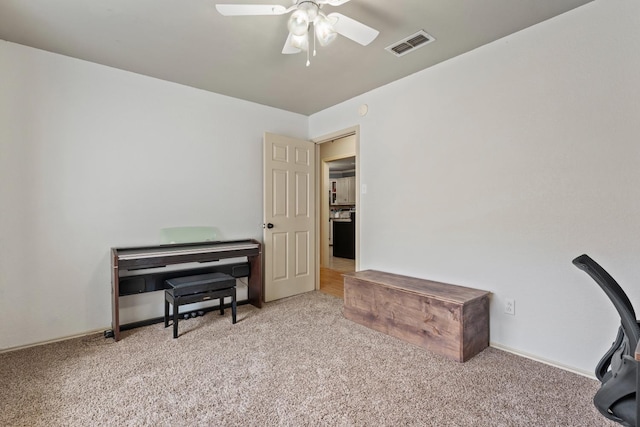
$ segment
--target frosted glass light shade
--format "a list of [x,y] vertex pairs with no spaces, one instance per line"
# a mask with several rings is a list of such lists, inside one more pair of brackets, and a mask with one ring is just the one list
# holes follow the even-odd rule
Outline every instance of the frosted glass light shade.
[[297,48],[302,50],[307,51],[309,46],[308,39],[308,33],[304,33],[303,35],[298,35],[292,34],[291,39],[291,45]]
[[303,10],[298,9],[292,13],[288,22],[288,28],[291,33],[296,36],[301,36],[307,33],[309,25],[309,17],[307,13]]
[[315,34],[321,46],[327,46],[337,38],[337,34],[329,20],[323,16],[319,16],[314,23]]

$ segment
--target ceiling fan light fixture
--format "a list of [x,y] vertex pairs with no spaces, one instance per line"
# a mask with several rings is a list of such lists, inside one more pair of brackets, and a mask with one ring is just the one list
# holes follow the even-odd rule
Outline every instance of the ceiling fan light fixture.
[[314,22],[315,35],[319,42],[322,47],[326,46],[333,42],[337,38],[337,34],[330,21],[324,15],[319,15],[317,19]]
[[306,63],[309,67],[310,46],[313,41],[313,55],[316,56],[316,42],[324,47],[329,45],[337,38],[338,34],[347,38],[363,46],[370,44],[378,35],[378,31],[356,20],[336,12],[329,13],[325,15],[322,11],[323,6],[327,5],[335,7],[343,5],[351,0],[290,0],[292,4],[289,8],[281,5],[251,4],[216,4],[216,8],[221,15],[228,16],[249,16],[272,15],[283,15],[291,13],[287,22],[289,33],[282,49],[282,54],[296,54],[306,50],[307,61]]
[[307,33],[309,26],[310,21],[309,16],[306,11],[300,9],[296,9],[291,15],[288,21],[288,28],[291,33],[295,36],[301,36]]

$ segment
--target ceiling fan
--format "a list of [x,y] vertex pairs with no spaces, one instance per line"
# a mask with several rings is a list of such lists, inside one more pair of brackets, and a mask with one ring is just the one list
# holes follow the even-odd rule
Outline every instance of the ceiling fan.
[[[330,13],[325,15],[322,11],[323,5],[339,6],[351,0],[292,0],[294,5],[287,7],[280,5],[241,4],[216,4],[216,8],[221,15],[228,16],[282,15],[292,12],[288,22],[289,34],[282,50],[282,54],[294,54],[303,51],[307,51],[307,66],[310,66],[309,55],[309,38],[313,37],[313,55],[316,56],[315,43],[316,39],[322,46],[326,46],[335,40],[338,34],[342,35],[364,46],[372,42],[379,35],[378,31],[360,22],[339,13]],[[310,36],[312,24],[315,36]]]

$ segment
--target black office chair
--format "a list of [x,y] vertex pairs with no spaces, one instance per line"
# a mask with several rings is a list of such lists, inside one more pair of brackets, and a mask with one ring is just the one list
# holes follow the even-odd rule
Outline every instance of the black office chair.
[[594,405],[604,416],[626,426],[637,427],[640,419],[640,407],[637,400],[637,391],[640,386],[640,370],[638,366],[639,362],[635,358],[635,351],[640,339],[640,327],[630,300],[616,281],[597,263],[587,255],[581,255],[573,260],[573,264],[591,276],[607,295],[620,315],[621,323],[616,339],[611,347],[597,365],[595,374],[602,384],[594,397]]

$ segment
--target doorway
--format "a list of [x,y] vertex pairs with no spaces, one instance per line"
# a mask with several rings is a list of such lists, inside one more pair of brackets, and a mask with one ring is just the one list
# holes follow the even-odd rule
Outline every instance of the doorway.
[[356,271],[358,247],[357,243],[358,225],[359,181],[358,177],[357,136],[353,131],[346,135],[327,140],[319,144],[318,165],[319,163],[318,192],[320,199],[319,208],[320,266],[318,290],[342,298],[344,295],[342,274]]

